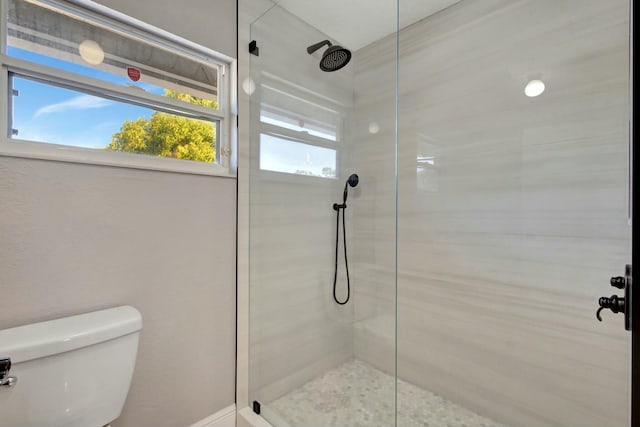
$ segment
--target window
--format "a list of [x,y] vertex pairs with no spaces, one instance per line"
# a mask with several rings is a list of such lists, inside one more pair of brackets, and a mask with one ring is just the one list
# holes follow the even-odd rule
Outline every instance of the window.
[[297,141],[263,133],[260,140],[260,169],[269,171],[312,176],[327,178],[336,178],[336,150],[303,143]]
[[52,158],[65,160],[211,174],[227,174],[229,162],[229,70],[232,60],[207,49],[194,45],[106,9],[89,10],[58,0],[0,0],[4,22],[1,43],[2,84],[9,94],[5,117],[1,117],[3,136],[0,140],[0,154]]
[[340,141],[341,120],[338,112],[320,103],[314,101],[311,96],[299,97],[271,86],[267,83],[262,85],[261,89],[259,159],[259,168],[263,171],[336,179],[338,149],[337,145]]

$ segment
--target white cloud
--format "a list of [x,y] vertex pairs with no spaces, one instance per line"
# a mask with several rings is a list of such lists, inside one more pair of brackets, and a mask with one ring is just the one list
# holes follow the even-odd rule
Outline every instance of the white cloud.
[[102,108],[112,104],[112,101],[88,95],[81,95],[62,102],[51,104],[43,107],[37,110],[34,115],[34,119],[44,114],[49,114],[77,110],[93,109]]

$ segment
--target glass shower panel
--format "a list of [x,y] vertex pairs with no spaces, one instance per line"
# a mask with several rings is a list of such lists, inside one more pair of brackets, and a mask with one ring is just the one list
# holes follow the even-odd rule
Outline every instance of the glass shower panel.
[[[630,260],[631,228],[628,221],[629,161],[629,0],[540,0],[518,1],[462,1],[400,30],[399,71],[398,214],[398,426],[427,425],[538,427],[617,427],[630,425],[630,334],[625,331],[622,316],[604,312],[602,324],[595,319],[599,296],[614,294],[608,278],[622,275]],[[376,46],[360,51],[361,58],[377,58]],[[408,18],[410,2],[401,1],[400,19]]]
[[[322,14],[328,12],[323,2],[281,1],[251,25],[251,36],[256,48],[251,56],[251,80],[242,84],[251,93],[250,142],[250,398],[256,411],[276,427],[306,427],[393,426],[395,416],[395,102],[380,103],[380,97],[395,93],[396,71],[394,63],[376,66],[358,55],[368,40],[340,39]],[[374,7],[391,21],[387,38],[393,42],[384,54],[395,58],[396,1],[380,0]],[[320,70],[321,59],[330,66],[348,55],[336,45],[351,49],[351,61],[341,69],[330,72]],[[309,54],[307,48],[326,39],[332,42]],[[359,175],[358,185],[352,187],[346,182],[353,173]],[[383,76],[383,82],[375,81],[377,94],[370,95],[372,81]],[[311,21],[320,24],[317,28],[306,23]]]

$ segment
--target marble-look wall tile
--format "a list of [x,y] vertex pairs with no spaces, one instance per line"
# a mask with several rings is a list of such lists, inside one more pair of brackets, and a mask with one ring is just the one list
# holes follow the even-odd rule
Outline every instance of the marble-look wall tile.
[[[405,29],[400,34],[398,137],[398,309],[398,373],[400,377],[496,420],[515,427],[542,426],[617,426],[629,424],[629,335],[623,329],[621,317],[607,313],[602,324],[594,319],[598,296],[612,294],[607,278],[621,273],[630,259],[630,228],[627,223],[628,166],[628,4],[627,0],[519,1],[489,0],[480,2],[464,1]],[[356,289],[355,356],[388,371],[396,354],[387,330],[393,321],[395,250],[394,116],[387,111],[395,102],[395,37],[390,37],[357,52],[356,97],[351,164],[373,187],[362,186],[361,201],[354,205],[354,245],[363,252],[358,260],[362,275],[353,280],[367,283]],[[526,82],[536,77],[548,86],[541,96],[530,99],[523,94]],[[379,121],[381,131],[374,135],[367,133],[369,121]]]
[[350,223],[352,231],[351,243],[354,263],[352,276],[355,297],[354,350],[358,358],[371,362],[386,372],[393,373],[395,369],[394,350],[383,349],[378,346],[369,351],[365,351],[371,330],[380,330],[380,340],[393,344],[394,339],[390,339],[389,334],[395,335],[396,296],[395,292],[396,238],[396,178],[395,150],[396,132],[396,68],[394,60],[396,53],[395,37],[376,42],[354,54],[354,66],[356,70],[355,89],[355,104],[352,128],[352,139],[349,146],[350,167],[360,175],[360,192],[350,208],[353,218]]

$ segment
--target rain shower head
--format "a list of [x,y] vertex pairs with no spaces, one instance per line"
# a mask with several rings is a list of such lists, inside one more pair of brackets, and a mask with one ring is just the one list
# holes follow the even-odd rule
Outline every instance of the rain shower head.
[[323,54],[319,65],[321,70],[326,72],[330,72],[338,70],[344,67],[351,60],[351,52],[347,49],[337,45],[334,46],[329,40],[325,40],[308,47],[307,51],[310,55],[327,44],[329,47]]
[[329,72],[335,71],[340,69],[347,65],[351,58],[351,52],[347,49],[336,45],[328,48],[324,53],[320,63],[320,67],[322,71]]

